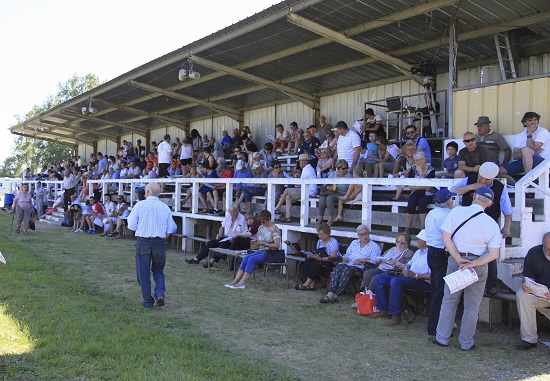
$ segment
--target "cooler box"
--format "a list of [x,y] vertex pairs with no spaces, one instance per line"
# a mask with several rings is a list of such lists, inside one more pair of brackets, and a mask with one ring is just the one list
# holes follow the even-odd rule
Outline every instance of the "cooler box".
[[4,195],[4,207],[5,207],[12,203],[12,202],[15,197],[15,195],[13,194],[8,194],[8,193]]

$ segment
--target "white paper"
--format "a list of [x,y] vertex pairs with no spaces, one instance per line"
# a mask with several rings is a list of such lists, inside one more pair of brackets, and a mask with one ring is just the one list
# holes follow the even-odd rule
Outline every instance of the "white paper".
[[99,217],[95,217],[94,222],[93,220],[94,225],[100,226],[101,227],[103,226],[103,222],[102,221]]
[[221,242],[225,242],[231,240],[231,237],[227,237],[219,241],[221,244]]
[[353,126],[358,133],[362,132],[361,131],[362,122],[357,120],[353,124]]
[[526,286],[530,288],[533,291],[530,293],[537,297],[545,300],[549,300],[546,296],[545,294],[549,292],[549,288],[544,285],[540,284],[536,282],[532,279],[528,277],[525,277],[525,282]]
[[3,255],[0,253],[0,262],[4,263],[5,265],[6,263],[6,261]]
[[450,290],[451,294],[455,293],[461,290],[478,281],[478,276],[474,269],[470,268],[463,270],[458,270],[448,275],[443,278]]
[[374,258],[377,260],[379,260],[383,262],[387,263],[391,260],[390,259],[382,256],[378,256]]

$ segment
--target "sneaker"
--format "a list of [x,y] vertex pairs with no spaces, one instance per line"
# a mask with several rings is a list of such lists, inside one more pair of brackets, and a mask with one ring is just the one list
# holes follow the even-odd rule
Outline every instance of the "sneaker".
[[82,233],[83,231],[83,230],[79,228],[73,231],[76,233]]
[[189,264],[197,264],[200,262],[194,258],[190,259],[186,259],[185,262]]
[[89,229],[88,234],[92,234],[92,235],[96,233],[95,230],[90,230]]
[[352,309],[357,309],[357,303],[353,303],[351,306]]

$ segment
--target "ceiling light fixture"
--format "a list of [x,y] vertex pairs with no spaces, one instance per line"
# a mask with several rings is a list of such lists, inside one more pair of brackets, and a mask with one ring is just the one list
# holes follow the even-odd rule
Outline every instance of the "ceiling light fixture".
[[[180,81],[184,81],[187,77],[194,80],[198,80],[200,77],[200,73],[197,72],[193,70],[193,61],[189,57],[188,61],[183,63],[178,73],[178,78]],[[186,70],[186,63],[188,68]]]
[[97,108],[96,110],[93,106],[92,108],[92,102],[90,101],[88,105],[81,108],[81,111],[83,115],[94,114],[97,112]]

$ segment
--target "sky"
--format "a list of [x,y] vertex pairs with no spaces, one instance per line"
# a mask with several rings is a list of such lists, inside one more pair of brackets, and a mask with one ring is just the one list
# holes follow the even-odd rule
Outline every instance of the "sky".
[[0,163],[12,154],[14,137],[7,128],[17,123],[15,115],[24,115],[36,104],[42,104],[46,97],[57,94],[57,84],[64,82],[74,74],[81,76],[91,73],[99,77],[101,81],[108,81],[156,58],[209,35],[265,9],[280,1],[277,0],[241,0],[234,2],[215,0],[188,1],[176,0],[147,1],[139,0],[97,0],[89,2],[78,2],[66,0],[0,0],[0,51],[2,55],[0,62]]

